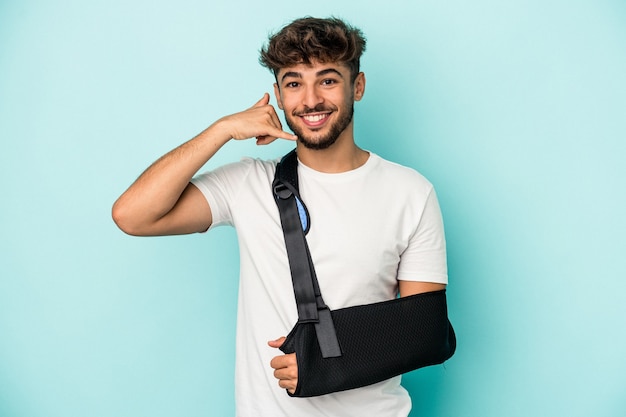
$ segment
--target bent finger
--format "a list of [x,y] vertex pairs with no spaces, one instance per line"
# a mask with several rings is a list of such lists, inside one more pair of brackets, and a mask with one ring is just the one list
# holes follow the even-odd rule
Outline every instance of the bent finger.
[[259,145],[266,145],[276,140],[278,138],[277,137],[266,135],[262,135],[264,136],[256,136],[256,144]]
[[276,379],[283,380],[296,380],[298,376],[297,368],[293,367],[286,367],[288,368],[283,368],[274,370],[273,374]]
[[295,381],[289,380],[278,380],[278,385],[282,388],[287,389],[290,393],[294,394],[297,383]]
[[277,128],[282,130],[282,124],[278,115],[274,107],[272,106],[268,106],[268,113],[270,117],[272,124]]

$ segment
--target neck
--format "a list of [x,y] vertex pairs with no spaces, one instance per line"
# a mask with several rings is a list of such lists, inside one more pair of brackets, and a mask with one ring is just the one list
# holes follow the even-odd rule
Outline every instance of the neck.
[[336,142],[327,149],[319,150],[310,149],[299,143],[297,145],[297,151],[298,157],[303,164],[319,172],[332,173],[339,173],[353,170],[365,164],[370,154],[355,145],[352,129],[347,128],[340,136]]

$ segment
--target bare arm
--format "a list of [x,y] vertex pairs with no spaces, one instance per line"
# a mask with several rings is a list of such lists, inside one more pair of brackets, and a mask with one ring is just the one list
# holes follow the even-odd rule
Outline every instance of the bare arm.
[[404,297],[421,293],[436,291],[445,289],[446,285],[444,284],[425,282],[409,281],[399,280],[399,288],[400,296]]
[[269,95],[265,94],[254,106],[242,112],[222,118],[194,138],[171,151],[156,161],[120,196],[113,206],[112,215],[115,222],[125,233],[142,236],[181,234],[204,231],[212,224],[211,210],[201,192],[189,182],[195,173],[225,144],[232,139],[242,140],[255,137],[258,145],[271,143],[278,138],[295,140],[295,136],[284,131],[273,106],[269,105]]

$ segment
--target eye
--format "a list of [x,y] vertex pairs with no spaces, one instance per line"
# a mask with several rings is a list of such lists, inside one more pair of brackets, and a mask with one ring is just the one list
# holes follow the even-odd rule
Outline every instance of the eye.
[[333,79],[325,79],[320,83],[325,86],[329,86],[335,84],[337,81]]
[[299,86],[299,83],[294,81],[293,81],[285,84],[285,87],[288,88],[295,88]]

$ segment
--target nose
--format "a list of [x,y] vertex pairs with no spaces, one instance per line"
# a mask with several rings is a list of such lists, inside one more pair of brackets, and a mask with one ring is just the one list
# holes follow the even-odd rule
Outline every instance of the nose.
[[309,109],[313,109],[325,100],[323,98],[316,86],[310,86],[306,88],[304,92],[302,104]]

